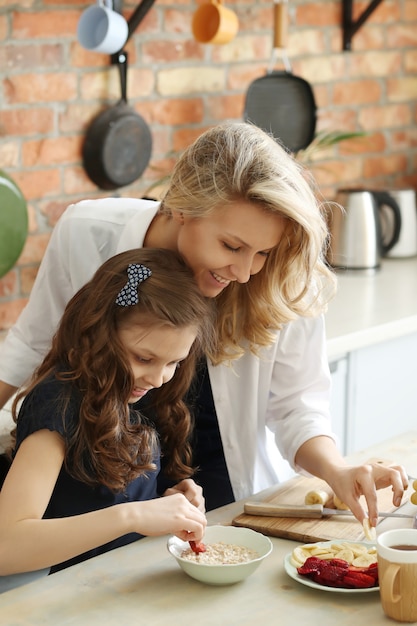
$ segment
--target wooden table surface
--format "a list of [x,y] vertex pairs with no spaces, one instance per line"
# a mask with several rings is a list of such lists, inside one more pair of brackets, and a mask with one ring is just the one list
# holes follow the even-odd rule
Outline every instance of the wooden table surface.
[[[311,589],[291,579],[284,570],[284,558],[298,543],[286,539],[272,538],[274,550],[254,574],[243,582],[232,586],[213,587],[197,582],[184,574],[166,548],[167,537],[144,539],[0,595],[0,626],[97,626],[130,626],[134,625],[171,626],[216,626],[220,624],[246,626],[260,624],[340,626],[389,626],[391,622],[382,612],[378,592],[353,594]],[[402,462],[411,476],[417,476],[417,431],[409,433],[350,456],[353,461],[363,461],[373,456]],[[209,524],[227,524],[244,509],[241,501],[208,513]],[[378,532],[393,527],[411,527],[411,520],[388,519],[378,524]],[[404,512],[416,512],[417,507],[408,503],[403,506]],[[258,493],[254,499],[262,497]]]

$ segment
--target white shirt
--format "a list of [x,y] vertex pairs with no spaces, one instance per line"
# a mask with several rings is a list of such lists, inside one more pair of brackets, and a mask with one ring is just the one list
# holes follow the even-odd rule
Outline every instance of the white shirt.
[[[295,468],[295,455],[300,446],[312,437],[323,435],[332,436],[329,409],[330,376],[326,354],[324,323],[323,317],[315,318],[301,318],[288,324],[276,334],[276,341],[257,358],[249,352],[231,365],[209,366],[210,380],[229,474],[235,498],[240,499],[279,482],[283,456]],[[68,207],[55,227],[43,259],[27,305],[0,347],[0,380],[19,388],[30,376],[49,348],[51,340],[67,302],[87,282],[102,263],[117,253],[142,246],[148,228],[160,204],[151,200],[106,198],[97,200],[86,200]]]

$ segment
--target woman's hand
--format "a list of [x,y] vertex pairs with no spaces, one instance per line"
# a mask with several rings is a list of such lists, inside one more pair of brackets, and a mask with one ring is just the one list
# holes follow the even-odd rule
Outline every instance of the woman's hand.
[[186,497],[189,502],[198,508],[201,512],[205,513],[205,501],[203,496],[203,492],[201,487],[195,483],[193,479],[184,479],[172,487],[168,489],[164,492],[163,496],[167,496],[172,495],[178,493],[182,493]]
[[207,523],[205,515],[185,497],[183,493],[176,493],[151,500],[138,502],[134,503],[136,509],[135,522],[133,530],[141,534],[149,536],[158,536],[168,534],[174,534],[182,540],[187,541],[191,540],[198,541],[202,541]]
[[[377,463],[370,463],[357,466],[344,466],[335,468],[332,479],[328,481],[334,492],[350,509],[358,520],[362,523],[365,517],[369,516],[370,526],[376,526],[378,519],[377,489],[381,489],[392,486],[394,506],[399,506],[405,491],[408,486],[408,478],[404,467],[400,465],[385,466]],[[359,501],[363,494],[367,503],[368,515],[364,510]]]
[[[400,465],[394,465],[387,466],[376,462],[355,466],[347,465],[345,460],[337,449],[331,438],[319,436],[306,441],[298,450],[296,456],[295,463],[310,473],[326,481],[336,494],[349,508],[358,520],[363,523],[364,518],[369,516],[370,526],[376,526],[378,519],[377,489],[381,489],[392,486],[394,506],[399,506],[405,490],[408,486],[408,478],[405,469]],[[368,515],[360,504],[359,499],[363,495],[367,503]]]

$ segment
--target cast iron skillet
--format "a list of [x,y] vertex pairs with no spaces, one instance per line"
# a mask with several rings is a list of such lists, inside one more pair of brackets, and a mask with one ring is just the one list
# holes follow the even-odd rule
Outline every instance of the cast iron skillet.
[[120,72],[121,90],[121,99],[116,105],[98,114],[87,130],[82,152],[84,168],[90,179],[101,189],[114,189],[131,184],[141,176],[150,161],[152,148],[152,137],[148,126],[142,117],[138,114],[128,105],[126,96],[127,76],[127,53],[123,50],[117,53],[117,64]]
[[[244,112],[244,120],[252,123],[270,133],[278,140],[291,152],[296,152],[307,147],[314,138],[316,125],[316,106],[313,92],[309,83],[301,77],[296,76],[292,73],[291,66],[285,51],[287,28],[287,13],[286,2],[274,3],[274,35],[271,67],[266,75],[253,81],[249,87],[246,96]],[[278,49],[282,51],[285,70],[273,70],[272,66]]]

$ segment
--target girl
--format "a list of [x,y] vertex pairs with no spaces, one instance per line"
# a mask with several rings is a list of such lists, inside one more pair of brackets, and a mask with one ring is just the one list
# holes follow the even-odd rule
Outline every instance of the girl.
[[[18,394],[14,405],[25,396],[16,420],[14,458],[0,495],[0,576],[51,567],[51,573],[147,535],[175,534],[184,540],[201,540],[206,524],[201,490],[189,477],[192,473],[189,438],[191,418],[182,398],[191,381],[197,356],[210,348],[212,332],[212,304],[201,293],[184,263],[173,251],[143,249],[120,253],[103,264],[93,277],[70,301],[66,308],[51,347],[30,384]],[[161,498],[157,497],[157,478],[160,462],[160,448],[166,460],[166,472],[178,483]],[[138,403],[153,388],[157,417],[155,424],[142,416]]]
[[51,325],[55,327],[70,296],[90,278],[91,270],[113,254],[134,247],[160,247],[178,251],[192,270],[202,293],[215,299],[217,311],[217,342],[200,365],[191,395],[195,420],[194,463],[200,467],[195,480],[202,484],[208,510],[279,483],[281,454],[298,472],[303,470],[324,479],[362,522],[366,514],[358,499],[364,493],[373,526],[377,520],[376,489],[392,485],[394,505],[399,504],[408,480],[404,468],[365,464],[349,468],[336,447],[329,415],[330,376],[327,362],[323,312],[334,291],[334,277],[324,262],[328,233],[322,209],[305,171],[271,136],[247,123],[227,122],[206,131],[180,156],[162,203],[127,198],[84,201],[67,209],[54,230],[28,305],[6,338],[0,357],[0,398],[4,401],[20,386],[50,345]]

